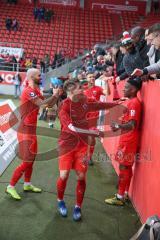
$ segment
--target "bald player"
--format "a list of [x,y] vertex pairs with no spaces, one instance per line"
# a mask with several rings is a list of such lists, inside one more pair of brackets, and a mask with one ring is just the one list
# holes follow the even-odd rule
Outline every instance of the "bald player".
[[24,183],[23,190],[38,193],[39,193],[43,190],[32,185],[31,180],[33,165],[37,152],[37,137],[36,132],[37,122],[37,118],[40,106],[48,104],[49,106],[53,106],[56,103],[59,96],[59,89],[54,89],[54,94],[49,98],[44,100],[43,96],[41,95],[39,86],[41,79],[41,75],[39,69],[32,68],[27,71],[27,77],[28,85],[23,91],[21,96],[20,111],[20,122],[17,131],[17,136],[19,144],[19,157],[22,161],[20,165],[15,169],[11,178],[10,183],[7,187],[6,191],[13,199],[17,200],[21,200],[20,196],[17,192],[15,188],[16,183],[18,182],[20,178],[24,175]]

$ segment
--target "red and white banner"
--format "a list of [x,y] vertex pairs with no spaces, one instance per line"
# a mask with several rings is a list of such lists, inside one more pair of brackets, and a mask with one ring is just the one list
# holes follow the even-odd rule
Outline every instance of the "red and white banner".
[[17,142],[17,133],[15,129],[14,129],[16,125],[18,122],[18,115],[17,117],[14,113],[16,109],[16,108],[12,101],[11,100],[7,100],[7,101],[0,102],[0,175],[2,174],[16,155],[15,148],[16,150]]
[[40,0],[40,3],[53,4],[59,5],[70,6],[77,6],[78,1],[76,0]]
[[22,48],[18,48],[6,47],[0,46],[0,55],[5,55],[9,54],[11,57],[13,55],[17,58],[21,58],[23,54],[24,50]]
[[[0,71],[0,75],[1,79],[3,79],[2,83],[1,81],[0,84],[7,85],[14,85],[14,82],[13,77],[15,76],[16,72],[8,71]],[[24,72],[19,72],[20,76],[21,76],[22,82],[26,79],[26,73]]]
[[132,11],[136,12],[138,11],[138,7],[136,6],[128,5],[130,6],[126,5],[122,5],[108,4],[97,3],[93,3],[92,5],[92,9],[96,8],[96,9],[98,8],[110,10],[115,11]]
[[103,10],[103,9],[109,12],[119,13],[127,11],[128,12],[133,12],[144,15],[145,14],[146,6],[146,2],[148,1],[144,0],[139,1],[137,0],[85,0],[85,8],[97,10]]

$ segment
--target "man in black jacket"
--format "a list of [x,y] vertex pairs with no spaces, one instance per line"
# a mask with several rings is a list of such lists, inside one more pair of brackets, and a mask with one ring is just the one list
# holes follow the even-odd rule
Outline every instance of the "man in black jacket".
[[118,83],[118,82],[127,78],[131,75],[134,70],[134,69],[138,68],[143,69],[143,61],[140,56],[139,52],[134,45],[133,41],[129,35],[123,38],[121,42],[121,45],[125,48],[126,52],[125,56],[123,58],[123,64],[125,71],[121,75],[116,78],[116,82]]
[[149,65],[149,60],[147,54],[149,50],[149,46],[148,46],[146,41],[145,38],[145,29],[139,26],[134,27],[131,31],[131,37],[137,50],[138,50],[141,58],[143,62],[143,67],[145,67]]

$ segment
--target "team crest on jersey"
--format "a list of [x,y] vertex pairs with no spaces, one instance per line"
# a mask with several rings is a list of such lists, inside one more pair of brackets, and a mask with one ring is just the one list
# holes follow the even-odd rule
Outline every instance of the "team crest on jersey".
[[130,110],[130,114],[132,117],[135,116],[136,113],[135,110]]
[[29,96],[30,94],[30,98],[31,96],[32,98],[36,97],[36,94],[34,92],[30,92]]
[[93,94],[95,97],[97,92],[95,90],[94,92],[93,90]]
[[87,104],[83,104],[83,108],[86,109],[87,109]]

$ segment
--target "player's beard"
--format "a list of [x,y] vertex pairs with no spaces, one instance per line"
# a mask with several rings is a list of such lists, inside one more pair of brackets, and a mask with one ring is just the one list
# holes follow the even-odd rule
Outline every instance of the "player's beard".
[[37,86],[39,86],[41,82],[41,79],[34,79],[34,84]]

